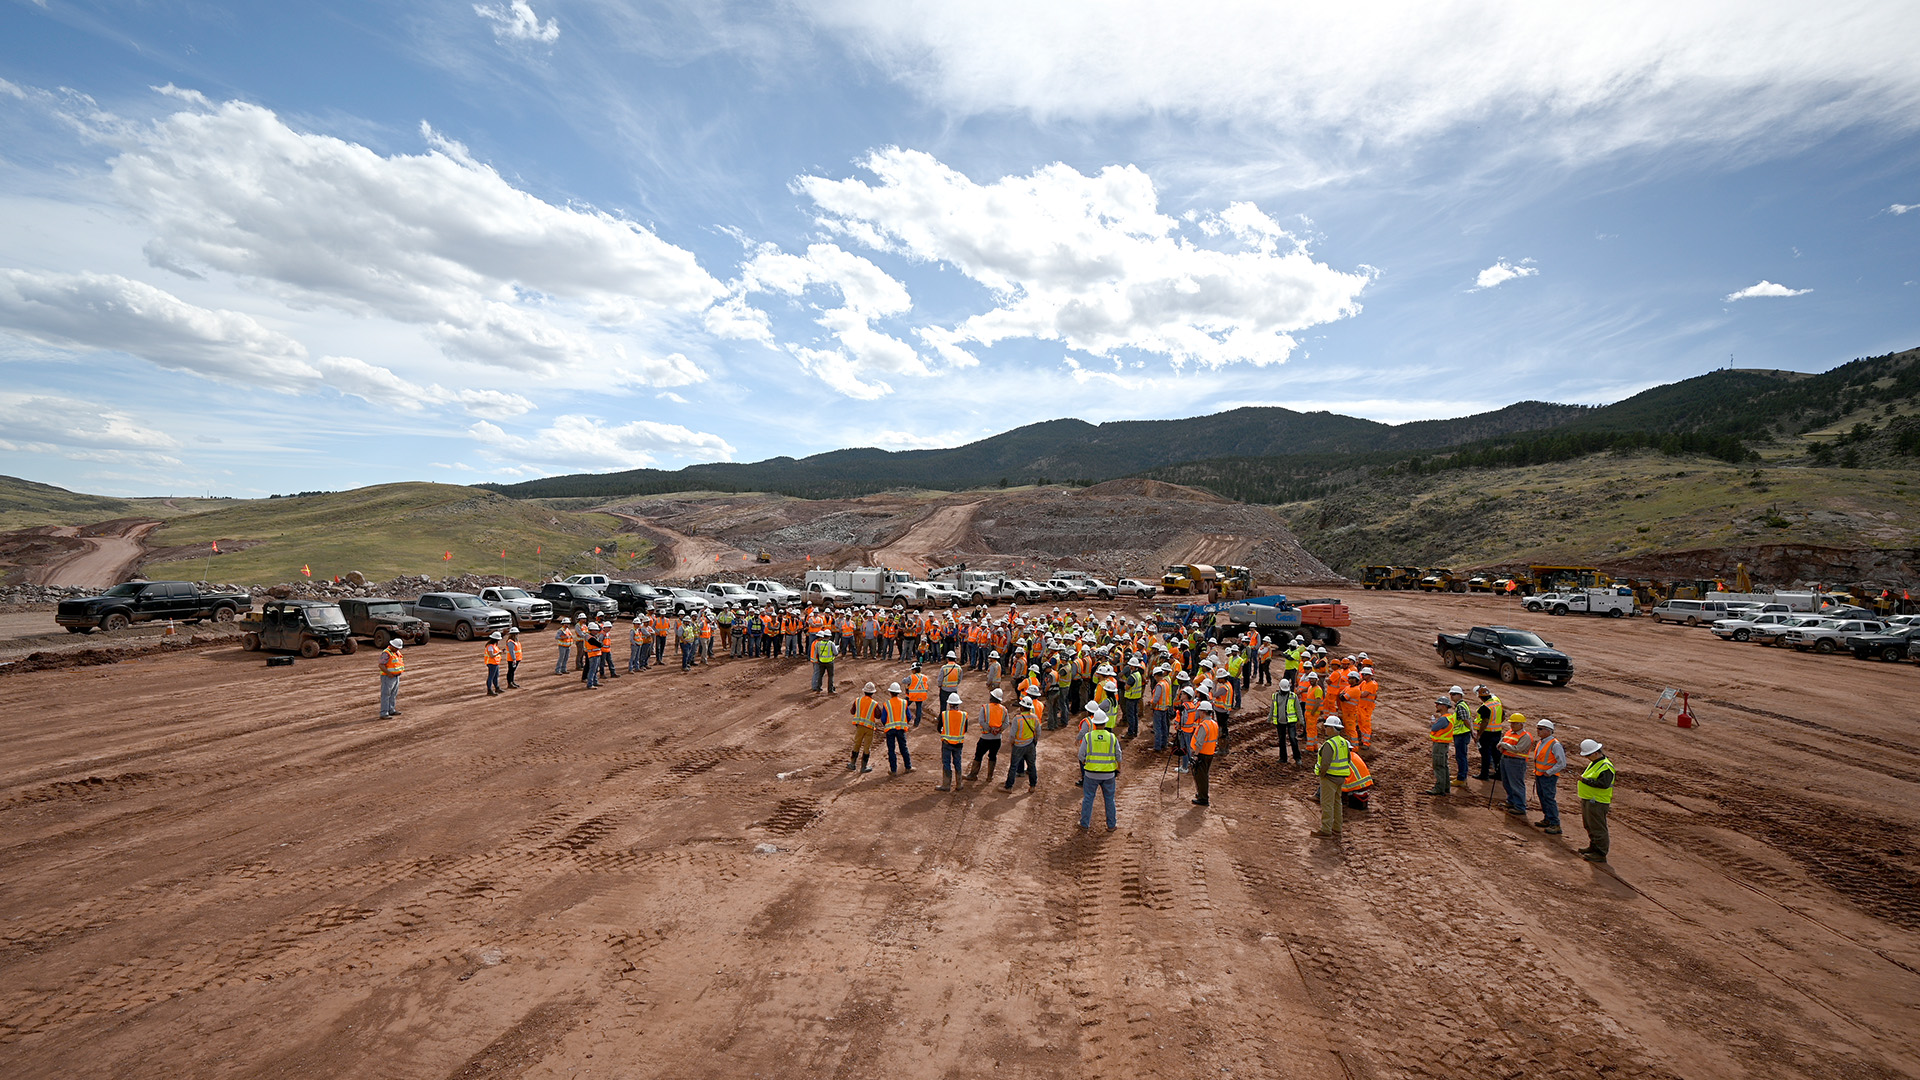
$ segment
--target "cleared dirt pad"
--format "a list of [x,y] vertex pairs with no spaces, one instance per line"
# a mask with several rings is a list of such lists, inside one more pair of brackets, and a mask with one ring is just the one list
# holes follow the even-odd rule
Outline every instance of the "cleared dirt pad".
[[[1311,779],[1277,765],[1264,721],[1237,721],[1210,812],[1193,807],[1138,742],[1121,781],[1121,831],[1081,835],[1063,737],[1042,741],[1040,791],[1008,795],[983,783],[942,796],[931,728],[914,733],[915,774],[845,772],[848,695],[811,698],[797,664],[749,660],[623,677],[591,695],[533,647],[521,691],[486,699],[477,649],[443,642],[410,653],[399,719],[376,721],[373,653],[269,669],[236,649],[203,649],[0,680],[0,1075],[15,1077],[983,1076],[1892,1077],[1920,1072],[1913,1003],[1920,1000],[1920,858],[1912,847],[1920,781],[1919,669],[1721,643],[1702,632],[1625,620],[1528,619],[1488,598],[1353,594],[1352,648],[1370,651],[1383,671],[1375,809],[1351,816],[1343,845],[1312,841]],[[1426,798],[1425,701],[1455,679],[1431,654],[1432,631],[1502,618],[1543,630],[1581,666],[1571,688],[1504,687],[1508,703],[1610,744],[1623,774],[1611,873],[1570,855],[1583,839],[1568,790],[1568,835],[1552,839],[1487,809],[1483,786],[1438,803]],[[1661,685],[1692,689],[1704,726],[1687,732],[1643,720]],[[896,678],[898,666],[854,661],[845,681]]]

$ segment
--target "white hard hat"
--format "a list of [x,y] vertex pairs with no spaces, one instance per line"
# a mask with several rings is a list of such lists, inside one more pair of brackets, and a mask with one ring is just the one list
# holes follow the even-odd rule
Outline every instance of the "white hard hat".
[[403,648],[403,644],[401,640],[396,638],[390,640],[388,648],[398,650]]
[[1001,657],[1000,652],[996,649],[994,649],[989,651],[989,659],[997,659]]
[[1103,712],[1094,709],[1091,724],[1097,727],[1106,725],[1110,722],[1108,716]]
[[1582,741],[1578,752],[1583,756],[1591,756],[1599,752],[1603,749],[1602,744],[1597,741],[1590,739]]
[[1031,696],[1023,695],[1020,700],[1020,705],[1023,707],[1031,707],[1034,699]]
[[1001,689],[995,688],[990,693],[990,700],[998,702],[1003,700],[1003,693]]
[[564,615],[560,616],[560,621],[565,623],[569,623],[573,621],[571,617]]
[[868,682],[864,684],[863,693],[868,694],[873,694],[876,690],[875,684],[871,682]]
[[491,641],[498,641],[502,639],[502,634],[497,631],[490,634],[489,639]]
[[1338,717],[1334,717],[1323,720],[1323,726],[1337,728],[1344,728],[1343,722]]
[[506,633],[509,635],[516,635],[520,633],[520,629],[517,627],[511,627]]
[[1104,708],[1097,702],[1088,702],[1084,710],[1088,712],[1099,715],[1104,715]]
[[897,682],[889,684],[887,691],[891,694],[898,694],[902,692],[901,686]]
[[946,654],[946,659],[956,659],[957,655],[955,651],[949,650]]
[[1543,719],[1536,722],[1536,727],[1545,729],[1550,731],[1555,729],[1554,723],[1549,719]]
[[1209,712],[1214,711],[1214,707],[1211,702],[1203,699],[1196,704],[1195,708],[1199,711],[1205,711]]
[[956,693],[952,694],[949,694],[947,698],[947,704],[952,705],[956,705],[961,704],[960,696]]
[[1460,694],[1464,695],[1465,692],[1460,685],[1455,685],[1450,687],[1448,693],[1451,694]]

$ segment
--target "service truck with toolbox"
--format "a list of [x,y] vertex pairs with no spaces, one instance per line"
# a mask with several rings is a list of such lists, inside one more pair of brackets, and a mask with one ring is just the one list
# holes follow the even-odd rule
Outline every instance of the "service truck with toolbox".
[[1503,682],[1513,683],[1525,679],[1538,679],[1556,686],[1564,686],[1572,678],[1574,668],[1571,659],[1533,632],[1504,626],[1473,628],[1465,635],[1438,634],[1434,648],[1448,668],[1467,666],[1494,671]]
[[253,606],[251,596],[243,592],[202,592],[195,583],[183,581],[137,581],[114,585],[99,596],[63,600],[56,607],[55,622],[72,633],[86,633],[96,629],[116,631],[138,622],[173,620],[192,624],[207,620],[230,623]]

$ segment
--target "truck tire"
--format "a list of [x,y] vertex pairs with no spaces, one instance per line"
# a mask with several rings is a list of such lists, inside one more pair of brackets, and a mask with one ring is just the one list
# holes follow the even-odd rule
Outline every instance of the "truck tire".
[[1615,608],[1608,611],[1608,617],[1613,618],[1618,618],[1623,617],[1626,613],[1624,609]]
[[236,607],[229,605],[222,605],[215,608],[213,618],[216,623],[232,623],[235,619],[237,614]]
[[1892,663],[1906,658],[1906,649],[1902,647],[1890,645],[1883,648],[1881,654],[1881,658]]
[[1511,684],[1519,681],[1519,671],[1511,661],[1501,661],[1498,670],[1498,675],[1503,682]]
[[101,623],[101,629],[111,632],[127,629],[131,622],[130,616],[124,613],[116,612],[105,616]]
[[470,623],[462,621],[457,623],[452,634],[457,641],[467,642],[474,639],[474,628]]
[[342,655],[353,655],[358,651],[359,645],[358,641],[352,637],[348,637],[341,642],[338,652]]
[[253,652],[258,651],[261,647],[261,641],[257,633],[249,632],[243,635],[241,646],[244,651]]
[[323,650],[319,641],[308,637],[302,641],[298,651],[303,658],[314,659],[321,655]]
[[392,636],[384,627],[375,631],[373,635],[373,643],[376,648],[384,650],[392,640]]
[[1341,638],[1340,632],[1336,629],[1332,628],[1323,628],[1323,641],[1330,647],[1336,647],[1339,645]]
[[1555,616],[1563,616],[1568,614],[1569,610],[1568,606],[1563,604],[1556,604],[1551,610],[1551,614]]
[[1833,638],[1822,638],[1814,643],[1814,649],[1817,653],[1824,654],[1833,654],[1836,650],[1836,646]]
[[1444,665],[1450,669],[1458,669],[1462,664],[1462,657],[1459,650],[1443,650],[1442,658]]
[[1748,642],[1751,638],[1751,630],[1747,628],[1739,628],[1734,631],[1732,635],[1732,639],[1737,642]]
[[415,638],[411,643],[415,647],[423,646],[431,640],[430,630],[422,630],[417,634]]
[[1450,586],[1450,591],[1457,593],[1464,593],[1467,591],[1467,587],[1464,583],[1456,582]]

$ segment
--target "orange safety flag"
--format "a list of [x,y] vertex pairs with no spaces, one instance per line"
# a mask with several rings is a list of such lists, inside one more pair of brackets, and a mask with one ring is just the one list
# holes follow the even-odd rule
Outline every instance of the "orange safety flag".
[[602,549],[597,546],[594,550],[594,554],[599,555],[602,553]]
[[219,549],[217,540],[211,542],[211,549],[213,553],[219,553],[220,549]]
[[452,552],[448,551],[443,554],[443,561],[451,561],[451,553]]
[[536,555],[543,553],[543,548],[537,544],[536,549]]
[[311,577],[311,571],[309,565],[302,565],[301,572],[304,576]]
[[503,561],[506,559],[506,550],[502,549],[500,554]]

